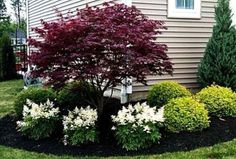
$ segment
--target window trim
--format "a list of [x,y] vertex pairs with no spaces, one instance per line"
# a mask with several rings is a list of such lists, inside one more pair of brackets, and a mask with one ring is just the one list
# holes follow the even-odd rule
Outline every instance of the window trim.
[[120,1],[128,6],[132,6],[132,0],[122,0]]
[[195,19],[200,19],[201,17],[201,0],[194,0],[194,7],[196,7],[192,10],[193,9],[177,9],[176,6],[176,0],[168,0],[168,18],[178,18]]

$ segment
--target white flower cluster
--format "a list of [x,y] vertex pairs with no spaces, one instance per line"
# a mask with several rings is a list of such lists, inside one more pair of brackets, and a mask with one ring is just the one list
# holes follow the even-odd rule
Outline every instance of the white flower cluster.
[[[23,119],[25,119],[29,117],[33,119],[34,120],[41,119],[39,118],[49,119],[53,117],[58,117],[59,112],[59,108],[54,108],[54,104],[48,99],[46,103],[37,104],[32,101],[28,99],[27,98],[26,104],[23,108]],[[18,121],[17,123],[18,127],[26,126],[27,124],[26,122],[22,121]]]
[[95,126],[95,122],[96,122],[98,117],[97,112],[95,109],[90,108],[90,106],[87,107],[78,109],[77,106],[73,111],[69,111],[69,112],[68,116],[64,116],[63,119],[63,121],[64,131],[71,130],[76,130],[74,129],[79,128],[83,127],[87,129],[91,126]]
[[[128,106],[128,108],[124,107],[118,113],[118,115],[114,116],[112,116],[112,120],[117,126],[131,124],[133,128],[140,127],[142,127],[145,132],[149,133],[150,131],[150,129],[148,125],[146,124],[151,123],[155,124],[157,123],[164,122],[164,107],[161,108],[157,111],[155,107],[150,107],[146,102],[141,104],[139,103],[133,106],[131,105]],[[114,130],[117,128],[114,126],[113,125],[112,130]]]

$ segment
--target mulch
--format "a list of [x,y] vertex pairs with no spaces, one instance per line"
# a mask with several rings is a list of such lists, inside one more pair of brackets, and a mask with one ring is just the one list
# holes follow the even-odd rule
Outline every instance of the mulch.
[[[176,134],[167,132],[162,129],[162,138],[160,142],[147,149],[145,149],[138,151],[132,151],[128,152],[121,148],[121,146],[117,144],[109,128],[103,130],[102,137],[99,143],[88,144],[81,146],[65,146],[63,145],[60,133],[51,138],[35,141],[21,135],[16,129],[16,124],[17,118],[11,114],[0,119],[0,145],[36,152],[49,154],[60,155],[85,156],[126,156],[154,154],[159,154],[167,152],[186,151],[192,150],[200,147],[211,146],[220,143],[232,140],[232,139],[236,138],[236,118],[226,118],[222,119],[216,118],[211,118],[211,126],[207,129],[201,132],[191,133],[184,132]],[[107,127],[110,127],[109,123],[107,123]]]

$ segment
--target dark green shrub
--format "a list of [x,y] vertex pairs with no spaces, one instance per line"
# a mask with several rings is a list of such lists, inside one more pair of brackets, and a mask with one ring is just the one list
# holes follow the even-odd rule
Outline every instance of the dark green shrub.
[[198,68],[198,80],[199,84],[203,87],[209,86],[214,83],[218,85],[233,88],[231,89],[236,90],[236,64],[235,66],[236,60],[236,30],[232,22],[232,13],[230,4],[230,0],[218,0],[218,4],[215,10],[215,21],[216,21],[211,38],[210,38],[205,51],[204,55]]
[[147,100],[149,105],[152,106],[157,106],[158,108],[168,103],[171,99],[179,97],[191,96],[191,94],[185,87],[181,85],[176,82],[172,81],[168,81],[164,82],[161,82],[152,86],[148,94]]
[[7,80],[16,78],[16,61],[11,42],[11,40],[7,33],[3,33],[3,34],[0,40],[0,80]]
[[60,91],[59,92],[57,98],[58,103],[62,111],[63,110],[72,110],[76,107],[86,106],[89,105],[94,106],[93,103],[90,102],[92,97],[93,98],[96,97],[96,94],[91,87],[91,86],[83,82],[73,82],[68,84]]
[[167,129],[168,130],[172,132],[177,132],[186,131],[191,132],[200,131],[208,127],[209,127],[209,122],[208,111],[205,109],[204,104],[202,104],[190,97],[181,97],[183,98],[179,98],[173,99],[165,105],[164,114],[165,121],[164,123]]
[[236,94],[229,88],[214,85],[202,89],[199,93],[196,94],[196,98],[201,102],[205,104],[206,109],[208,110],[210,115],[221,117],[229,116],[236,117]]
[[14,105],[15,111],[18,117],[22,117],[23,106],[26,104],[26,100],[29,99],[37,104],[44,103],[49,99],[51,101],[55,101],[56,97],[55,93],[50,89],[41,88],[35,87],[34,87],[24,90],[18,94],[14,103]]

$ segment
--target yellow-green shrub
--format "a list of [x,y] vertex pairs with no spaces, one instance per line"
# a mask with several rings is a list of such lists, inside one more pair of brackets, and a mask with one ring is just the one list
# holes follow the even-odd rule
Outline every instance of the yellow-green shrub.
[[151,106],[155,106],[160,107],[166,104],[172,99],[179,97],[182,97],[191,96],[191,93],[183,86],[176,82],[172,81],[164,81],[166,82],[161,82],[157,84],[153,85],[149,91],[147,99],[148,104]]
[[205,109],[204,104],[202,104],[190,97],[184,97],[180,98],[177,98],[170,101],[163,107],[165,107],[164,111],[165,125],[167,129],[168,130],[172,132],[179,132],[184,131],[191,132],[200,131],[208,127],[209,127],[209,122],[208,111]]
[[196,99],[205,104],[206,109],[208,110],[210,115],[221,117],[229,116],[236,117],[236,94],[229,88],[213,85],[202,89],[199,93],[196,94]]

